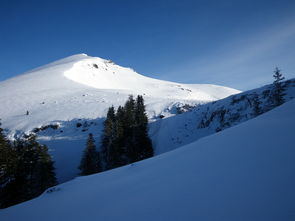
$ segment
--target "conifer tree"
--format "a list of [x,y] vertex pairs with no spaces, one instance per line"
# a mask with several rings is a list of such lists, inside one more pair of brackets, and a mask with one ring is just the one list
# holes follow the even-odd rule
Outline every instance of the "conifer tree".
[[135,101],[132,95],[130,95],[124,106],[124,143],[126,151],[127,158],[126,159],[126,164],[134,162],[134,160],[136,157],[135,135]]
[[[10,180],[12,175],[15,168],[15,164],[16,158],[15,152],[12,148],[10,143],[6,138],[3,132],[3,130],[4,129],[0,128],[0,187],[7,184]],[[1,127],[1,123],[0,125]]]
[[0,128],[0,208],[4,208],[10,205],[10,200],[11,196],[9,192],[7,191],[14,179],[14,174],[16,167],[17,156],[10,143],[6,138],[3,132],[3,128]]
[[[56,180],[54,171],[53,162],[49,154],[46,146],[38,143],[35,136],[29,136],[26,140],[24,139],[15,141],[9,148],[10,153],[13,155],[12,160],[14,166],[11,167],[11,171],[9,177],[9,182],[6,182],[5,185],[1,185],[1,189],[0,193],[1,197],[0,203],[0,207],[4,208],[33,198],[37,196],[43,192],[43,191],[57,183]],[[3,166],[3,162],[1,159],[1,167]],[[1,181],[2,183],[2,176]]]
[[153,150],[152,143],[148,135],[148,118],[145,112],[145,108],[144,101],[143,97],[139,95],[136,100],[135,111],[135,124],[134,133],[135,145],[136,149],[135,158],[132,159],[132,162],[134,162],[154,156],[153,155]]
[[272,102],[275,107],[280,105],[284,103],[284,98],[285,92],[284,94],[285,88],[282,83],[282,80],[286,79],[282,76],[281,70],[279,70],[276,66],[274,73],[273,77],[274,77],[273,87],[274,87],[272,94]]
[[135,101],[132,95],[130,95],[124,106],[124,121],[125,125],[124,126],[126,130],[127,134],[132,133],[131,128],[134,126],[135,122]]
[[100,172],[101,170],[101,168],[99,158],[99,154],[96,150],[95,143],[95,141],[92,134],[90,133],[87,140],[86,146],[79,168],[81,171],[80,175],[88,175]]
[[113,144],[111,147],[110,153],[111,159],[111,168],[114,168],[128,164],[127,151],[125,143],[125,133],[124,126],[125,122],[124,120],[125,114],[123,106],[119,106],[116,113],[114,124],[114,137]]
[[27,140],[19,141],[17,149],[18,155],[20,158],[18,164],[19,169],[18,170],[18,175],[21,181],[25,176],[25,184],[26,190],[24,196],[25,200],[30,199],[37,196],[43,192],[44,190],[57,184],[54,169],[53,162],[51,157],[48,153],[48,149],[47,146],[39,144],[36,140],[36,135],[30,135]]
[[103,137],[102,135],[101,148],[103,153],[105,164],[104,170],[110,169],[121,166],[141,160],[153,156],[153,152],[152,143],[148,135],[148,119],[145,110],[144,101],[142,96],[137,96],[136,102],[131,94],[124,106],[118,108],[116,113],[114,116],[114,108],[112,107],[109,109],[106,120],[104,124]]
[[253,111],[252,115],[255,117],[261,114],[262,114],[262,110],[260,105],[261,105],[262,102],[260,101],[258,95],[255,93],[253,96],[252,101],[253,99]]
[[104,126],[103,133],[101,139],[101,151],[103,162],[103,168],[104,170],[112,168],[112,163],[111,148],[112,150],[114,144],[115,128],[115,110],[113,106],[108,109],[106,120],[104,122]]

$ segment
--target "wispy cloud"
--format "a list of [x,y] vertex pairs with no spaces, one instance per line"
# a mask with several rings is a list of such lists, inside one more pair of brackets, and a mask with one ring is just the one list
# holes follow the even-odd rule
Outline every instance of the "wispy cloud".
[[256,87],[272,81],[272,72],[275,66],[281,67],[286,72],[286,77],[294,77],[295,69],[295,19],[290,20],[276,25],[257,32],[249,36],[239,36],[239,38],[231,41],[224,44],[213,52],[193,59],[187,63],[175,68],[175,66],[173,71],[169,70],[169,75],[177,76],[181,74],[179,80],[183,79],[184,82],[199,83],[212,83],[225,85],[244,90]]

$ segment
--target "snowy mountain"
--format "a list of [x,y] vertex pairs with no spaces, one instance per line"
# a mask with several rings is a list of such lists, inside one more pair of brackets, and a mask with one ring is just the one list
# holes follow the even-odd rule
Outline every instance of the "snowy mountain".
[[123,105],[129,95],[143,95],[150,122],[159,121],[161,115],[167,117],[176,115],[178,108],[191,107],[224,98],[240,92],[230,88],[213,85],[196,84],[192,85],[182,84],[154,79],[143,76],[131,69],[119,66],[110,61],[95,57],[91,57],[84,54],[79,54],[62,59],[0,83],[1,104],[0,115],[2,127],[6,129],[8,136],[12,139],[23,134],[37,133],[40,142],[48,145],[54,158],[58,177],[61,182],[68,180],[76,176],[78,172],[77,168],[88,133],[93,133],[97,141],[99,141],[102,124],[108,108],[112,105],[116,107]]
[[295,208],[294,204],[295,192],[295,166],[294,161],[295,155],[294,142],[295,120],[295,100],[293,99],[279,107],[248,121],[197,141],[176,150],[130,165],[91,176],[81,177],[53,188],[46,192],[38,198],[4,210],[0,212],[1,220],[46,220],[137,220],[204,220],[225,220],[229,221],[244,220],[258,221],[265,220],[279,220],[290,221],[295,219]]

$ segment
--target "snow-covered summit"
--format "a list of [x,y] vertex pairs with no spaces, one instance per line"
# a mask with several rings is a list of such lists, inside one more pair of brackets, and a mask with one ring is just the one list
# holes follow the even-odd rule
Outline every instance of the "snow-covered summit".
[[20,76],[8,80],[1,84],[1,87],[5,87],[5,89],[12,84],[19,89],[24,89],[23,92],[34,91],[38,91],[41,89],[55,89],[59,88],[78,87],[66,80],[70,80],[80,84],[92,87],[98,89],[104,89],[127,90],[134,93],[141,94],[146,94],[150,96],[183,99],[192,99],[206,101],[210,101],[226,97],[239,91],[230,88],[213,85],[203,84],[196,84],[192,85],[182,84],[154,79],[136,73],[133,69],[122,67],[113,63],[112,61],[103,59],[98,57],[91,57],[85,54],[79,54],[70,56],[32,70]]
[[[37,119],[37,115],[45,120],[70,120],[76,118],[95,118],[103,116],[100,110],[95,114],[86,110],[84,111],[83,106],[88,106],[84,109],[91,109],[91,104],[96,104],[103,103],[99,108],[95,105],[95,109],[105,109],[111,105],[117,106],[121,104],[125,101],[128,94],[140,94],[145,96],[146,100],[153,103],[157,103],[163,108],[160,104],[164,101],[169,102],[179,100],[185,100],[197,102],[206,102],[226,97],[239,91],[230,88],[213,85],[188,85],[154,79],[146,77],[137,73],[132,69],[119,66],[115,64],[111,61],[96,57],[91,57],[85,54],[77,54],[51,63],[35,69],[13,78],[0,82],[0,88],[2,108],[0,110],[0,116],[4,125],[11,129],[11,125],[6,124],[8,120],[11,123],[18,120],[27,110],[32,113],[29,120],[31,125]],[[17,122],[15,129],[23,130],[27,128],[21,126],[27,119],[21,119],[22,123]],[[157,110],[150,110],[151,113],[160,112]],[[38,124],[42,124],[39,120]]]
[[96,57],[91,57],[84,54],[79,54],[60,60],[58,64],[65,62],[74,62],[72,68],[64,72],[64,75],[69,79],[85,85],[100,89],[115,89],[130,90],[139,94],[146,94],[158,97],[158,96],[170,98],[193,99],[211,101],[225,97],[233,93],[237,93],[238,91],[233,89],[214,85],[185,85],[172,82],[164,81],[151,78],[138,74],[132,69],[119,66],[113,63],[112,61],[103,59]]

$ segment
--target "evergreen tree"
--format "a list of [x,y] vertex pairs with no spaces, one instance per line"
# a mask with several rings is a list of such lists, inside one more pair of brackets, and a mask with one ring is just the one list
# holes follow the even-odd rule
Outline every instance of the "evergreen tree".
[[79,168],[81,171],[80,175],[88,175],[100,172],[101,170],[100,162],[99,158],[99,154],[96,150],[95,143],[95,141],[92,134],[90,133],[88,137],[88,138],[84,152]]
[[252,101],[253,99],[253,111],[252,115],[255,117],[263,113],[260,105],[261,105],[262,102],[260,101],[258,95],[255,93],[253,96]]
[[145,112],[145,108],[144,101],[143,97],[139,95],[136,100],[135,111],[135,118],[134,137],[135,141],[136,153],[134,154],[135,158],[134,158],[130,161],[134,162],[148,158],[153,156],[153,150],[152,143],[148,135],[148,118]]
[[10,143],[6,138],[3,132],[2,128],[0,128],[0,208],[4,208],[10,205],[9,203],[11,197],[7,190],[11,185],[14,179],[14,175],[16,167],[17,156]]
[[285,92],[284,94],[285,88],[282,83],[282,79],[283,81],[285,79],[281,73],[281,72],[276,66],[273,76],[275,80],[274,79],[273,86],[274,88],[272,92],[272,103],[274,107],[278,106],[284,103],[284,98]]
[[102,135],[101,148],[103,153],[105,164],[105,170],[114,168],[138,161],[153,156],[153,152],[152,143],[148,135],[148,119],[145,110],[144,101],[142,96],[137,96],[136,102],[131,94],[124,106],[118,108],[116,113],[114,116],[114,108],[112,107],[109,109],[106,120],[104,124],[103,137]]
[[39,144],[36,140],[36,135],[30,135],[27,140],[18,141],[16,149],[18,153],[19,158],[18,167],[18,175],[20,182],[24,179],[26,189],[23,197],[25,200],[33,198],[41,194],[44,190],[57,184],[54,169],[53,162],[51,157],[48,153],[48,149],[47,146]]
[[11,175],[13,172],[15,168],[15,164],[16,156],[12,148],[10,143],[6,138],[3,132],[3,130],[4,129],[0,128],[0,173],[0,186],[6,185],[10,180],[11,179]]
[[130,95],[124,106],[124,126],[126,130],[127,135],[131,135],[129,134],[132,133],[132,128],[135,124],[135,101],[132,95]]
[[121,106],[119,106],[116,113],[114,124],[114,138],[112,147],[110,151],[111,161],[111,168],[114,168],[122,166],[128,164],[127,151],[125,143],[125,132],[124,127],[125,123],[124,119],[125,115],[124,108]]
[[103,162],[103,168],[104,170],[112,168],[113,160],[111,154],[111,149],[113,149],[115,132],[115,110],[113,106],[108,109],[106,120],[104,122],[104,126],[103,133],[101,139],[101,151]]
[[[54,171],[53,162],[49,154],[46,146],[38,143],[35,136],[30,136],[25,140],[18,140],[13,143],[9,148],[9,152],[13,157],[10,158],[13,165],[9,168],[11,168],[9,176],[9,182],[6,182],[5,185],[1,185],[0,198],[0,205],[2,208],[10,206],[33,198],[37,196],[43,192],[43,191],[57,183],[56,180]],[[5,164],[1,159],[1,169]],[[2,176],[1,181],[2,183]]]
[[135,133],[135,101],[132,95],[130,95],[124,106],[124,126],[123,124],[124,132],[124,144],[126,151],[126,164],[134,162],[134,160],[136,157],[136,152]]

